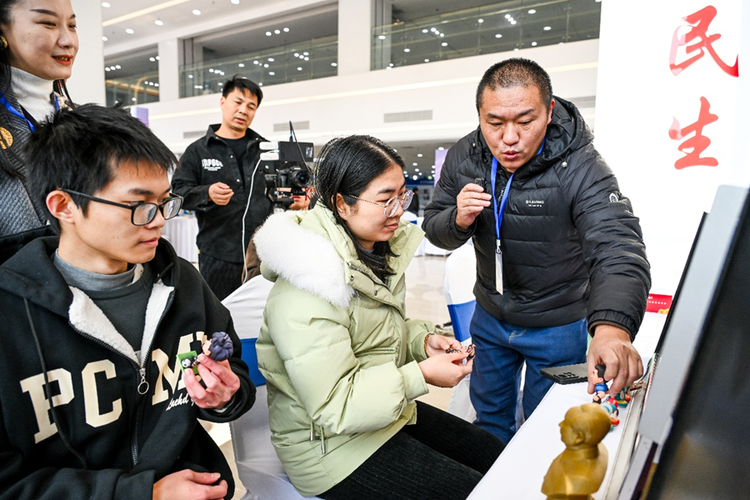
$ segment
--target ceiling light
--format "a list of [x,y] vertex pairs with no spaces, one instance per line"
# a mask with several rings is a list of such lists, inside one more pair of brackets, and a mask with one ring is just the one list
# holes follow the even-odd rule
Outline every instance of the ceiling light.
[[411,52],[410,51],[410,49],[408,48],[404,48],[404,52],[407,53]]
[[269,66],[267,63],[262,65],[264,68],[268,68]]
[[105,70],[107,72],[111,71],[109,67],[106,67]]
[[498,34],[500,33],[496,34],[495,33],[495,38],[500,39],[498,38],[502,38],[502,34]]
[[332,62],[331,65],[333,67],[337,67],[337,63],[336,62]]
[[417,156],[418,157],[420,158],[424,156],[423,155],[422,153],[418,153]]
[[301,67],[297,67],[298,72],[299,71],[301,71],[304,69]]
[[537,42],[535,41],[531,43],[532,48],[533,47],[537,46]]
[[275,30],[274,31],[275,34],[280,34],[280,30],[277,29]]
[[239,63],[238,66],[242,68],[246,67],[245,66],[245,64],[243,63]]
[[282,31],[285,31],[283,32],[288,33],[290,31],[288,27],[284,27]]
[[305,61],[309,61],[309,57],[305,57],[304,59]]
[[429,59],[425,59],[424,62],[427,63],[431,61]]
[[512,20],[511,23],[513,25],[517,24],[518,23],[514,20]]
[[102,40],[106,42],[107,40],[108,42],[108,38],[106,36],[102,36]]
[[437,150],[441,150],[441,151],[445,149],[445,148],[441,146],[437,148],[439,149]]
[[115,65],[115,68],[119,70],[120,68],[121,70],[121,66],[119,65]]
[[155,83],[154,85],[155,87],[159,87],[159,83]]
[[197,16],[201,15],[201,11],[197,9],[193,9],[195,10],[192,10],[192,13]]
[[272,71],[268,73],[270,74],[268,75],[275,76],[275,72]]
[[268,30],[265,34],[267,35],[265,36],[272,36],[273,33],[269,31]]
[[161,26],[165,23],[159,19],[158,19],[154,22],[156,26]]
[[536,13],[537,11],[534,9],[530,9],[529,11],[528,9],[528,14],[532,14],[532,15]]
[[160,56],[156,55],[158,56],[155,56],[155,58],[158,62],[160,60]]
[[108,2],[103,2],[102,1],[101,6],[105,8],[110,8],[111,6],[112,5]]
[[150,56],[149,61],[153,62],[157,62],[156,61],[155,57],[151,57]]
[[443,42],[442,41],[441,46],[445,47],[449,44],[447,42]]
[[130,99],[134,102],[137,102],[137,98],[135,97],[134,97]]
[[416,176],[415,174],[412,178],[413,180],[417,180],[418,178],[417,174]]
[[195,77],[191,74],[187,76],[191,79]]
[[423,29],[422,32],[423,33],[427,33],[430,32],[426,29]]
[[240,0],[231,0],[231,3],[235,5],[236,5],[240,4]]
[[545,31],[550,31],[552,28],[550,26],[546,26],[542,29]]
[[276,60],[272,57],[268,57],[270,58],[266,59],[270,62],[274,62]]
[[485,21],[481,18],[476,21],[481,24],[482,23]]
[[101,26],[105,27],[143,16],[150,13],[187,2],[191,0],[168,0],[168,1],[126,14],[103,22]]
[[304,52],[303,53],[304,56],[309,56],[309,52],[306,51]]
[[130,35],[134,34],[134,30],[129,28],[124,31],[128,34],[132,34]]
[[210,73],[214,73],[214,69],[212,68],[210,68],[209,71]]
[[380,35],[377,37],[381,40],[382,40],[386,39],[386,35]]
[[505,14],[505,16],[503,16],[507,19],[508,19],[512,16],[509,14]]

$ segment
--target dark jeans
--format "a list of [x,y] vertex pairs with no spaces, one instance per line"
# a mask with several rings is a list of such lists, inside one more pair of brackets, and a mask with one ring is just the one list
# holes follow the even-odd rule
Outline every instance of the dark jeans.
[[504,444],[491,433],[448,413],[421,402],[417,402],[417,424],[406,426],[378,450],[342,482],[317,497],[327,500],[374,500],[378,499],[399,500],[432,499],[451,500],[465,500],[497,458],[504,448]]
[[215,295],[221,300],[225,298],[242,285],[243,264],[222,261],[201,253],[199,256],[199,271]]

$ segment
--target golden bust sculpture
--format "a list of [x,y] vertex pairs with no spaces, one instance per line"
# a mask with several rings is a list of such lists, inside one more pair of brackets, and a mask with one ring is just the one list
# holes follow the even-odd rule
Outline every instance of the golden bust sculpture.
[[547,495],[547,499],[588,500],[592,499],[591,494],[598,490],[604,478],[608,462],[608,453],[601,441],[609,432],[611,424],[609,414],[599,405],[592,402],[569,409],[560,425],[561,438],[567,449],[555,458],[544,478],[541,492]]

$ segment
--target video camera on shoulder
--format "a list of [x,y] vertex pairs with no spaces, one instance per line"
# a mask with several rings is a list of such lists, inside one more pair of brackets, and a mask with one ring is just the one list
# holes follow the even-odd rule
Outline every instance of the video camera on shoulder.
[[293,195],[307,195],[307,189],[312,183],[312,174],[307,164],[314,161],[314,148],[313,143],[293,141],[267,142],[261,144],[261,149],[267,150],[260,155],[262,160],[266,161],[265,172],[266,194],[273,204],[274,212],[288,210],[294,201]]

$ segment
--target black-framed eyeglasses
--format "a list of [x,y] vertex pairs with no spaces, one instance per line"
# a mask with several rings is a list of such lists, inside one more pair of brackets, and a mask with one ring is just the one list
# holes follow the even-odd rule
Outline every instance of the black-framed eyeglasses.
[[127,209],[131,211],[131,223],[136,226],[143,226],[152,222],[156,215],[158,209],[166,221],[177,216],[182,206],[183,200],[181,196],[170,193],[168,198],[160,204],[148,202],[143,202],[133,205],[119,203],[104,199],[99,198],[83,193],[67,189],[63,189],[63,191],[72,195],[77,195],[92,201],[119,207]]
[[389,218],[394,216],[398,210],[399,203],[404,211],[413,200],[414,192],[410,190],[406,190],[402,196],[395,196],[391,198],[384,204],[350,195],[346,195],[351,198],[370,203],[384,208],[384,215]]

